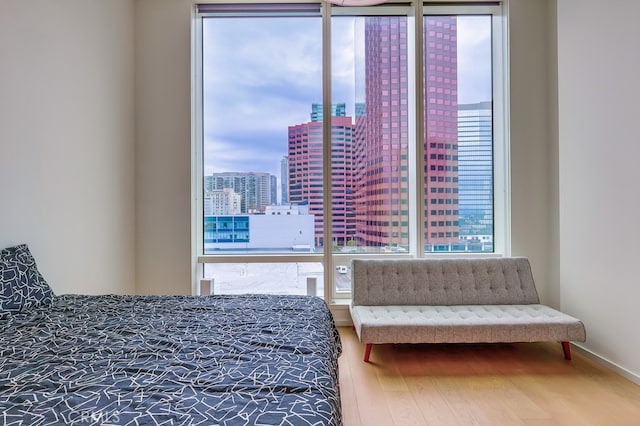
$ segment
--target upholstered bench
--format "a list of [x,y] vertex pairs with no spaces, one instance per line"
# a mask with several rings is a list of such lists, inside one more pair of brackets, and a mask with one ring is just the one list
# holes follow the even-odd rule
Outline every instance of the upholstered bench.
[[368,362],[373,344],[414,343],[479,343],[557,341],[562,343],[565,359],[571,360],[570,341],[586,341],[585,327],[580,320],[540,303],[528,259],[524,258],[484,258],[480,259],[424,259],[388,260],[356,259],[352,261],[352,300],[350,310],[355,330],[361,342],[365,344],[364,362]]

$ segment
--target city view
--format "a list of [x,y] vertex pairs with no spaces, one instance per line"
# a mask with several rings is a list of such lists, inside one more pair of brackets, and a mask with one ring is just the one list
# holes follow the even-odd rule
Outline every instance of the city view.
[[[324,158],[323,139],[324,112],[322,99],[321,20],[307,17],[286,18],[287,35],[283,34],[283,19],[267,18],[209,19],[204,24],[204,171],[203,176],[204,254],[321,253],[329,243],[333,253],[409,253],[413,215],[424,218],[421,249],[425,252],[493,252],[493,109],[491,101],[491,16],[424,16],[424,87],[423,148],[417,150],[414,123],[415,83],[410,80],[411,47],[407,16],[332,17],[332,69],[331,158]],[[280,268],[267,264],[206,264],[220,289],[232,281],[248,283],[248,289],[261,289],[258,266],[296,279],[286,287],[306,293],[306,278],[315,277],[321,289],[322,265],[298,263],[282,264]],[[347,272],[339,267],[334,274],[334,285],[348,289]],[[422,170],[413,171],[417,152],[423,151]],[[324,225],[331,221],[331,241],[326,245]],[[423,175],[423,187],[415,188],[414,172]],[[230,37],[239,43],[233,48],[219,44]],[[331,172],[330,188],[324,187],[323,173]],[[331,206],[324,206],[324,190],[330,190]],[[422,191],[424,205],[416,206],[417,191]],[[223,77],[230,64],[236,75]],[[276,65],[270,60],[273,54],[283,59]],[[255,53],[248,64],[246,48]],[[245,75],[249,70],[261,70],[258,74]],[[232,107],[231,98],[241,103]],[[237,116],[229,116],[234,107]]]

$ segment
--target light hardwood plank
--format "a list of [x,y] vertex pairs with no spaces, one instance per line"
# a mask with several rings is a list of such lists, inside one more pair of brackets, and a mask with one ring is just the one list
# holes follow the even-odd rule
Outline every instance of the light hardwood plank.
[[340,382],[344,426],[485,425],[565,426],[584,425],[640,425],[640,387],[573,351],[573,361],[563,360],[561,344],[548,342],[541,343],[456,345],[375,345],[371,354],[371,363],[365,363],[362,359],[364,349],[351,327],[339,327],[344,350],[340,360]]

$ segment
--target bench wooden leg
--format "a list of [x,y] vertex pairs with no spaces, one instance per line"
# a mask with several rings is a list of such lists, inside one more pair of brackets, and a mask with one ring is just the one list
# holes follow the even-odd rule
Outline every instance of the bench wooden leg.
[[565,361],[566,360],[571,360],[571,353],[570,342],[566,341],[562,341],[564,342],[561,342],[564,354]]
[[372,345],[373,344],[369,343],[365,345],[364,362],[369,362],[370,352],[371,354]]

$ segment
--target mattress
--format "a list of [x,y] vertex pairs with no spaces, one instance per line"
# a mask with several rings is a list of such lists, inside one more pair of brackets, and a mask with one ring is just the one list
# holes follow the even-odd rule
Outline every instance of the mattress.
[[316,297],[280,295],[186,296],[97,296],[63,295],[55,297],[52,304],[2,316],[0,320],[0,423],[7,425],[50,425],[69,424],[86,425],[342,425],[338,377],[338,358],[341,352],[340,339],[331,315],[324,301]]

